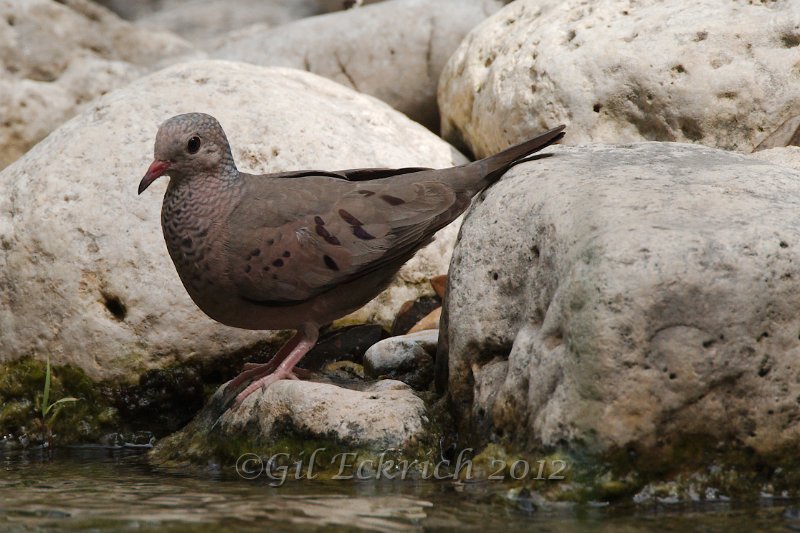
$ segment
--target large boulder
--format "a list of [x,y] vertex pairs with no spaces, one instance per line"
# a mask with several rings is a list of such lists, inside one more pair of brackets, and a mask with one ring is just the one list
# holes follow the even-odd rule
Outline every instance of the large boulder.
[[[0,362],[29,354],[50,355],[55,363],[74,363],[96,378],[127,376],[194,355],[203,357],[232,352],[268,337],[262,332],[251,332],[225,327],[202,315],[185,292],[167,254],[160,227],[160,206],[167,179],[160,180],[140,198],[135,188],[152,158],[155,134],[160,123],[179,112],[201,111],[216,115],[227,132],[238,168],[255,173],[306,168],[334,169],[379,166],[421,166],[444,167],[465,162],[462,155],[425,129],[383,103],[320,77],[300,71],[211,61],[178,65],[145,77],[96,101],[90,108],[57,130],[0,174],[0,339]],[[401,280],[357,316],[389,324],[401,303],[429,290],[428,277],[445,271],[457,228],[452,226],[439,234],[444,237],[413,259],[402,271]]]
[[376,97],[433,130],[438,131],[439,121],[436,94],[440,74],[447,60],[468,32],[501,6],[494,0],[396,0],[337,13],[305,19],[273,29],[266,28],[260,31],[249,30],[228,36],[217,50],[211,51],[213,57],[270,66],[284,66],[306,70],[334,80],[356,90]]
[[743,0],[630,1],[626,0],[517,0],[494,15],[468,36],[448,63],[442,75],[439,96],[444,138],[467,145],[480,158],[524,139],[548,125],[569,122],[566,143],[598,142],[613,143],[646,140],[697,142],[716,147],[749,151],[770,138],[766,146],[774,146],[773,141],[792,138],[791,132],[773,136],[800,115],[800,93],[798,53],[800,42],[800,3],[793,0],[750,2]]
[[58,126],[85,108],[91,100],[125,84],[145,73],[158,62],[194,55],[188,43],[171,34],[138,27],[119,19],[116,15],[86,0],[8,0],[0,3],[0,61],[3,71],[0,86],[0,169],[11,163]]
[[715,453],[725,448],[747,450],[746,457],[773,458],[800,445],[800,339],[800,172],[742,155],[689,144],[641,143],[624,146],[555,147],[551,157],[516,166],[468,212],[452,259],[440,351],[438,379],[446,378],[460,434],[477,443],[505,439],[528,451],[560,448],[607,457],[635,458],[641,468],[664,466],[660,461],[702,460],[704,452]]

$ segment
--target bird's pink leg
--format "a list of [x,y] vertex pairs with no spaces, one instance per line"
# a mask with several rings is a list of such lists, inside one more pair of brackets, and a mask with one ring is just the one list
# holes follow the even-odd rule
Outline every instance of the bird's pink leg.
[[295,365],[301,360],[304,355],[314,347],[319,335],[318,328],[307,326],[301,332],[297,332],[300,339],[291,351],[279,365],[275,371],[254,381],[236,397],[234,405],[238,406],[251,394],[259,389],[268,387],[275,382],[284,379],[297,379],[293,372]]
[[303,334],[299,331],[284,344],[268,362],[264,363],[248,363],[244,365],[244,370],[226,385],[226,391],[232,391],[247,381],[254,380],[274,372],[283,361],[292,351],[303,338]]

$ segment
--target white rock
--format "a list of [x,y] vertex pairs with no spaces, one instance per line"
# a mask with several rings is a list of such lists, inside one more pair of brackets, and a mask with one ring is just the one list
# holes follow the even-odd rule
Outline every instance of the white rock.
[[[332,384],[284,380],[252,394],[237,408],[226,411],[219,419],[219,429],[222,433],[239,436],[245,435],[256,442],[268,441],[293,430],[309,438],[334,439],[342,444],[382,451],[391,448],[406,450],[426,439],[425,427],[427,418],[424,402],[414,394],[408,386],[397,381],[382,380],[379,386],[370,386],[361,391],[343,388]],[[197,420],[204,420],[202,412]],[[213,417],[208,417],[208,422],[214,422]],[[209,405],[215,405],[213,398]]]
[[709,442],[736,442],[764,454],[794,448],[800,443],[796,420],[800,417],[800,340],[800,172],[745,156],[695,145],[660,143],[642,143],[625,146],[556,147],[554,156],[514,167],[466,216],[449,275],[446,338],[449,342],[449,392],[461,433],[489,440],[500,434],[532,448],[570,446],[599,453],[634,446],[640,451],[658,451],[660,442],[679,446],[682,438],[707,437]]
[[228,36],[220,48],[210,52],[213,57],[269,66],[282,66],[306,70],[334,80],[356,90],[376,97],[435,131],[439,130],[439,118],[436,100],[436,92],[440,74],[447,60],[467,33],[501,6],[493,0],[395,0],[365,7],[302,20],[273,29],[250,30]]
[[4,0],[0,5],[0,64],[4,65],[0,85],[0,169],[11,163],[55,128],[86,107],[89,101],[140,76],[156,63],[168,58],[190,54],[189,44],[173,35],[136,27],[120,19],[110,12],[85,0]]
[[317,14],[321,11],[314,0],[198,0],[168,0],[155,11],[140,17],[137,22],[141,27],[152,27],[173,32],[193,42],[201,48],[206,48],[216,42],[216,38],[231,31],[241,29],[253,24],[259,23],[272,27]]
[[315,5],[317,6],[320,11],[324,13],[362,7],[371,4],[384,1],[385,0],[313,0]]
[[754,152],[751,156],[760,160],[786,166],[800,171],[800,147],[796,146],[787,146],[785,147],[775,148]]
[[[227,1],[227,3],[210,1],[200,2],[196,0],[137,0],[133,2],[129,0],[94,0],[129,20],[135,20],[162,11],[168,12],[182,8],[186,17],[198,17],[191,25],[196,26],[203,19],[194,13],[198,10],[207,9],[221,11],[227,6],[227,10],[231,12],[250,13],[250,18],[241,17],[240,22],[248,24],[261,13],[266,14],[266,20],[272,20],[275,24],[285,22],[300,15],[307,16],[314,14],[331,12],[374,3],[381,0],[295,0],[279,2],[272,1],[248,2]],[[220,32],[213,23],[206,31],[213,32]],[[235,13],[222,12],[229,18],[236,17]],[[166,19],[175,19],[174,14]],[[214,19],[206,18],[207,22]]]
[[365,376],[372,378],[377,378],[385,376],[404,382],[417,389],[426,388],[433,378],[433,358],[436,353],[439,335],[439,329],[434,330],[426,330],[415,333],[387,338],[371,346],[364,354],[364,368]]
[[642,140],[693,141],[712,146],[749,152],[795,116],[800,115],[799,53],[800,37],[800,1],[753,2],[721,0],[643,1],[615,0],[519,0],[507,6],[473,31],[450,59],[441,77],[439,96],[445,138],[468,145],[480,158],[520,141],[549,126],[568,123],[566,143],[638,141]]
[[[128,376],[190,355],[208,356],[237,350],[269,335],[229,328],[215,323],[200,312],[186,294],[169,259],[161,233],[159,211],[166,180],[160,180],[140,198],[136,196],[136,186],[152,158],[154,138],[159,124],[175,114],[197,110],[215,115],[226,130],[239,168],[256,173],[303,168],[339,169],[372,166],[423,166],[444,167],[465,162],[462,155],[425,129],[379,101],[312,74],[286,69],[274,69],[217,61],[180,64],[137,81],[98,100],[79,116],[64,125],[0,174],[0,312],[0,361],[28,354],[50,355],[56,363],[75,363],[95,377]],[[456,228],[444,230],[447,237],[417,255],[404,269],[402,279],[379,299],[360,312],[361,317],[390,323],[401,303],[431,288],[421,280],[445,271]]]

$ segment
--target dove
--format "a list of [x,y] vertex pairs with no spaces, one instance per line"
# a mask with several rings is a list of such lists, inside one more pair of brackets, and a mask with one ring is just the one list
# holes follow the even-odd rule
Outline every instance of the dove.
[[315,345],[321,327],[362,307],[387,287],[403,264],[433,239],[435,233],[463,213],[475,195],[499,179],[513,165],[563,137],[563,125],[485,159],[450,168],[363,168],[337,171],[305,170],[258,175],[240,172],[235,164],[228,139],[219,122],[207,113],[190,113],[173,116],[161,125],[155,138],[154,159],[137,188],[140,195],[161,175],[170,178],[162,203],[161,222],[167,249],[185,289],[196,305],[209,317],[227,326],[252,330],[293,330],[297,333],[265,364],[250,364],[225,387],[238,405],[253,392],[282,379],[299,379],[295,364]]

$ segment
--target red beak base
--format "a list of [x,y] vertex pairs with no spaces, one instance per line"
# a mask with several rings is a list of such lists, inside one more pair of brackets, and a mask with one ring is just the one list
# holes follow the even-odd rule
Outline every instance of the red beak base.
[[165,173],[169,169],[170,163],[166,161],[158,160],[154,160],[149,167],[145,175],[142,179],[138,187],[138,194],[142,194],[152,183],[154,181]]

